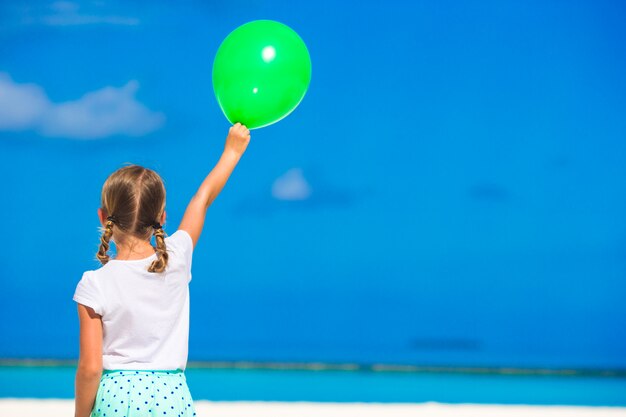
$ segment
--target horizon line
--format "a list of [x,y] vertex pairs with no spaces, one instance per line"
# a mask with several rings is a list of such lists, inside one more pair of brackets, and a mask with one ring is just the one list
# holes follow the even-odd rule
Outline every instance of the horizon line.
[[[420,373],[439,373],[470,374],[548,376],[585,376],[626,378],[626,369],[582,368],[554,368],[494,366],[476,366],[450,365],[446,366],[432,365],[420,365],[389,363],[364,363],[304,362],[257,361],[245,360],[213,360],[209,361],[188,361],[185,369],[249,369],[317,371],[387,372]],[[43,367],[76,367],[79,360],[69,359],[44,359],[22,358],[0,358],[0,366]]]

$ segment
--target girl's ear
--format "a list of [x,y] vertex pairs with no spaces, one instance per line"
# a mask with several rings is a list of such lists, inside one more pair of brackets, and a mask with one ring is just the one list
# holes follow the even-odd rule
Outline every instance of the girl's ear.
[[166,212],[164,209],[163,215],[162,213],[160,224],[163,225],[165,224],[166,216]]
[[105,223],[105,217],[106,217],[104,212],[102,208],[98,208],[98,217],[103,227],[104,227]]

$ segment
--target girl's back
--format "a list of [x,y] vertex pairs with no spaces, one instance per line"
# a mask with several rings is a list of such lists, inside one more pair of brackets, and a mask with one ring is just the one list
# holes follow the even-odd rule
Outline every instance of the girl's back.
[[96,270],[86,271],[77,286],[73,299],[77,302],[90,307],[102,317],[103,337],[102,351],[103,369],[110,370],[124,369],[131,370],[184,370],[187,362],[189,317],[189,295],[188,284],[191,279],[191,270],[193,243],[189,234],[184,230],[180,230],[165,238],[165,247],[169,255],[167,269],[160,273],[147,272],[148,266],[157,258],[156,253],[145,259],[129,260],[110,259],[104,266]]

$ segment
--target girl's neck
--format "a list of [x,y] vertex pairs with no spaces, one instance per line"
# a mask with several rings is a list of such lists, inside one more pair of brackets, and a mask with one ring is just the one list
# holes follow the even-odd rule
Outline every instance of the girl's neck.
[[113,259],[120,260],[138,260],[147,258],[155,253],[155,248],[148,242],[136,239],[136,240],[128,242],[118,243],[116,241],[116,257]]

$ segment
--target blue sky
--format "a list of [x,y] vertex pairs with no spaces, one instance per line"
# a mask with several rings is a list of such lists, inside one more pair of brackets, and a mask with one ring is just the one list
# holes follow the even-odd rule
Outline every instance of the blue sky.
[[[229,126],[214,98],[210,69],[219,44],[235,27],[255,19],[273,19],[289,25],[304,39],[312,58],[311,86],[300,106],[280,123],[252,132],[252,143],[224,191],[209,210],[205,231],[194,255],[191,313],[190,359],[253,358],[356,360],[386,362],[499,364],[529,366],[625,366],[626,338],[616,333],[626,315],[626,221],[626,120],[626,47],[620,2],[342,2],[108,2],[14,2],[0,4],[0,141],[5,247],[0,253],[1,303],[4,316],[17,314],[18,320],[0,322],[0,332],[14,337],[0,346],[0,356],[76,357],[76,308],[70,298],[83,270],[96,268],[98,194],[107,175],[128,161],[159,171],[167,186],[168,233],[174,232],[190,197],[218,158]],[[41,326],[42,314],[57,317],[55,325]]]

